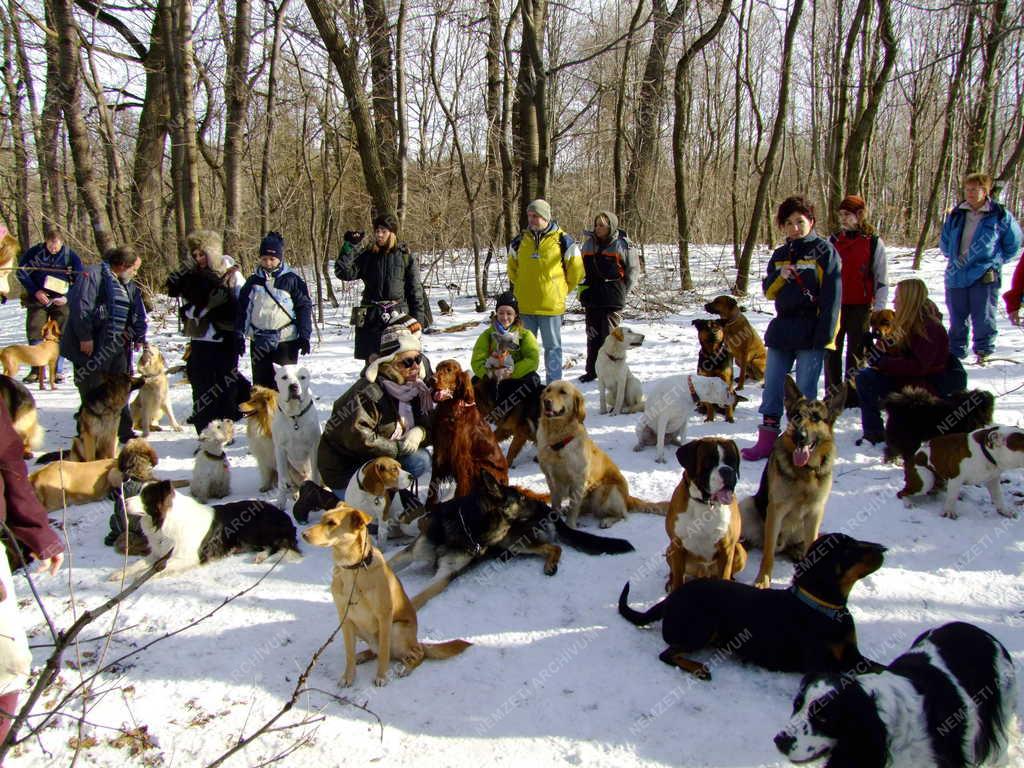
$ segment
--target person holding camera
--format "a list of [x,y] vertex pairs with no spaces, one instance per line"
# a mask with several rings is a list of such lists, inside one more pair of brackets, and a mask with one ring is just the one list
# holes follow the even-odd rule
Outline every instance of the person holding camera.
[[351,323],[355,328],[355,359],[365,360],[377,353],[384,330],[394,319],[406,314],[415,318],[425,331],[429,327],[424,296],[417,260],[405,244],[397,241],[398,222],[392,214],[382,214],[373,219],[374,231],[369,238],[363,231],[347,231],[334,267],[336,278],[347,281],[362,279],[364,286],[360,305],[353,308]]
[[300,353],[306,355],[310,354],[310,340],[312,332],[312,304],[307,285],[300,275],[284,263],[284,237],[280,234],[271,230],[261,241],[259,252],[260,265],[244,284],[238,296],[238,316],[236,324],[236,341],[239,354],[244,351],[245,338],[249,338],[253,384],[276,389],[273,365],[296,364]]
[[1021,228],[1010,212],[990,198],[992,179],[985,173],[971,173],[965,177],[963,184],[965,200],[949,211],[943,223],[940,242],[941,253],[949,260],[945,274],[946,302],[950,317],[949,343],[951,353],[959,359],[965,359],[967,352],[968,320],[973,328],[973,349],[978,364],[984,364],[994,350],[997,333],[996,320],[1002,266],[1016,257],[1021,248],[1022,235]]

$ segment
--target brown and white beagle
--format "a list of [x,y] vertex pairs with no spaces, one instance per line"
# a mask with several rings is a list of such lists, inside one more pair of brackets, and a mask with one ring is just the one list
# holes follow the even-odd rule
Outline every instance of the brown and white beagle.
[[683,444],[675,453],[683,469],[683,476],[672,497],[666,519],[666,530],[669,540],[666,558],[671,571],[666,591],[674,591],[689,577],[715,577],[730,580],[745,567],[747,554],[740,541],[741,519],[735,493],[739,470],[740,458],[736,444],[731,440],[720,438],[704,438]]
[[379,457],[365,462],[350,480],[345,493],[345,501],[348,505],[365,513],[377,522],[377,547],[383,550],[387,538],[389,518],[388,512],[396,490],[411,488],[413,477],[402,468],[398,461],[389,457]]

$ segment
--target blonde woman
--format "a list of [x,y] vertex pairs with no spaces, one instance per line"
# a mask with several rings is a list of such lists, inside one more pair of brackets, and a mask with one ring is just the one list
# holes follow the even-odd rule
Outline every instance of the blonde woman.
[[863,436],[858,443],[866,441],[874,445],[885,440],[879,402],[888,394],[909,385],[921,386],[943,397],[966,387],[966,375],[958,360],[950,355],[950,344],[941,313],[929,298],[926,284],[921,279],[911,278],[897,283],[894,300],[895,317],[893,334],[888,343],[879,342],[869,365],[856,375],[856,387],[860,399]]

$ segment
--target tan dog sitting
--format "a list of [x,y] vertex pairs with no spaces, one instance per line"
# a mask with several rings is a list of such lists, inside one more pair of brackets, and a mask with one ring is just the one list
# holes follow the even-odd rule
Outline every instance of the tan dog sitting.
[[[343,503],[321,516],[320,522],[303,531],[303,538],[311,545],[332,548],[334,564],[331,591],[342,627],[346,654],[346,668],[340,684],[348,688],[354,682],[357,664],[377,657],[377,669],[373,684],[383,687],[387,682],[392,656],[402,663],[397,676],[406,676],[425,659],[446,659],[461,653],[472,644],[460,639],[437,644],[422,643],[418,640],[416,612],[400,581],[388,565],[380,551],[372,546],[367,526],[372,517]],[[357,636],[369,645],[370,649],[357,655],[355,649]]]
[[52,317],[42,327],[42,341],[35,345],[23,344],[11,345],[0,350],[0,363],[3,367],[4,374],[10,377],[15,377],[21,365],[26,365],[38,369],[39,389],[44,390],[45,370],[49,368],[50,390],[56,389],[56,366],[59,355],[59,341],[61,333],[58,323]]

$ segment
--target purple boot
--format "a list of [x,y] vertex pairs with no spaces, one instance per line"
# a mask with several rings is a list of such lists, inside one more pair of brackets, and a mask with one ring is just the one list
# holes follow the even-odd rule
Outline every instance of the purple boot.
[[767,458],[771,453],[776,440],[779,434],[779,429],[777,425],[764,424],[758,427],[758,438],[756,443],[751,447],[742,449],[740,453],[743,460],[748,461],[758,461]]

